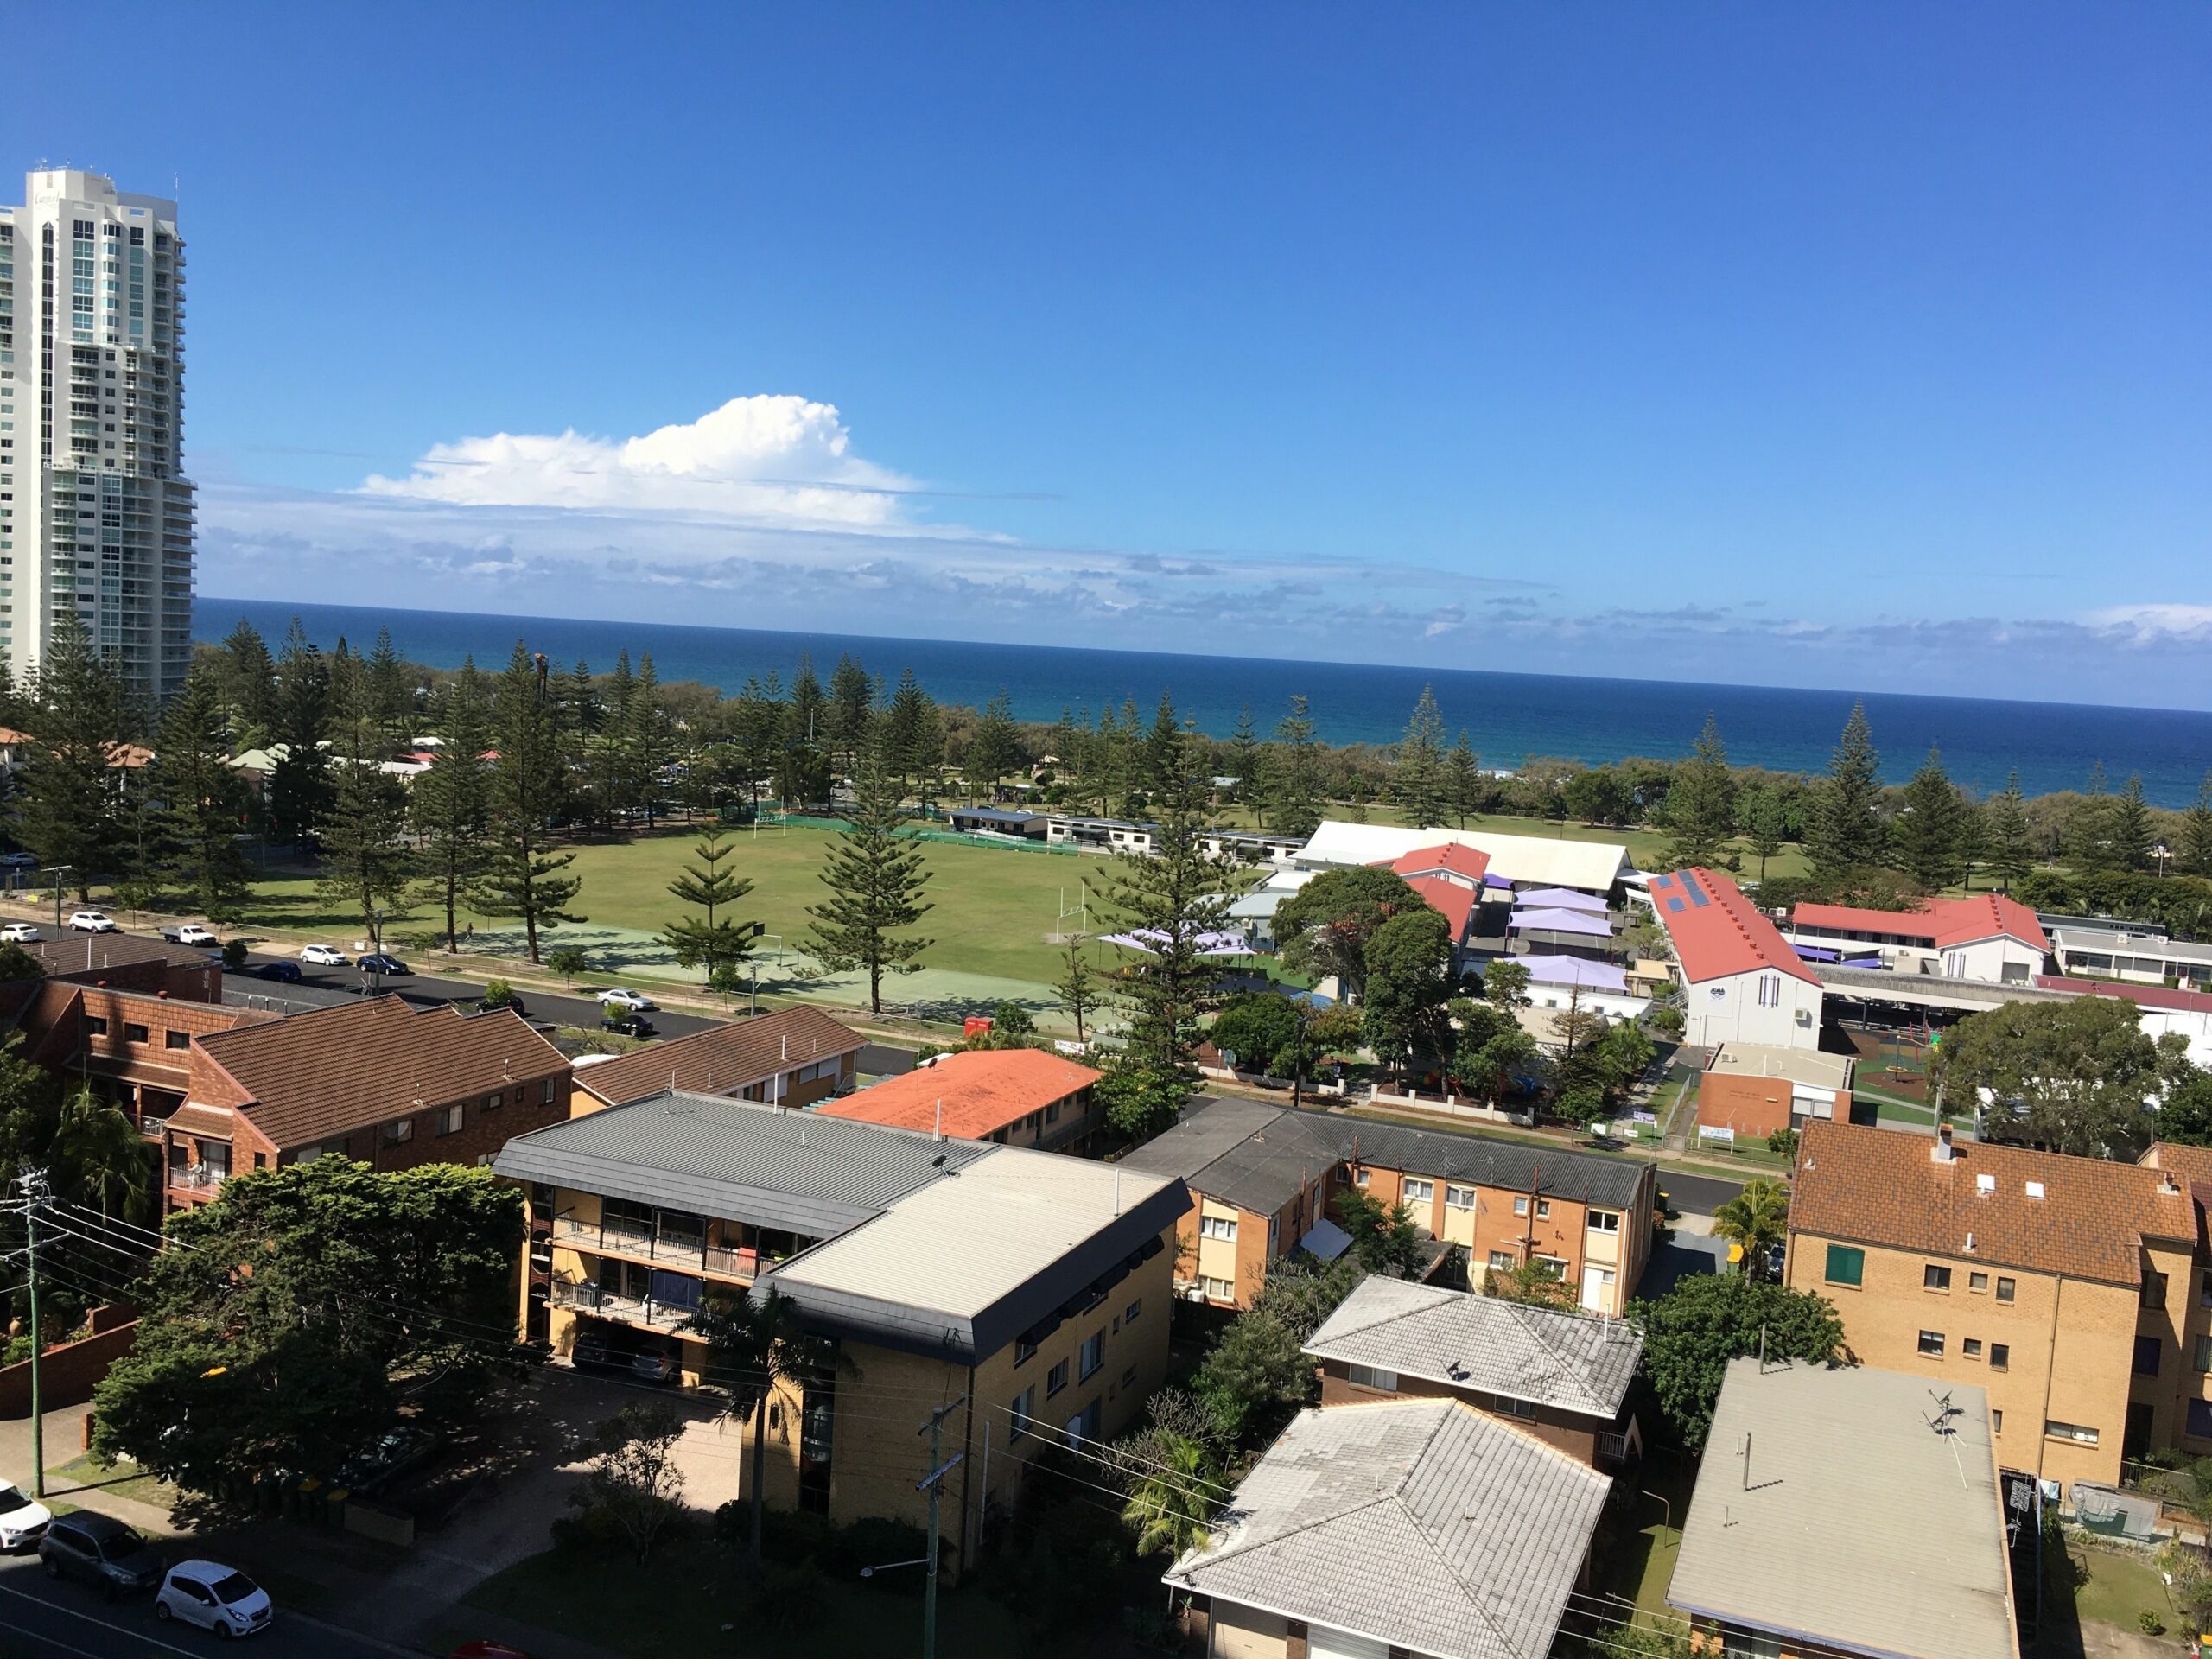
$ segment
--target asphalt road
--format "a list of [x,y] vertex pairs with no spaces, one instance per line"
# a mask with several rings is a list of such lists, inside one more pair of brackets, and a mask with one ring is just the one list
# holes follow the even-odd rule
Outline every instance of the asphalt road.
[[1676,1169],[1662,1168],[1658,1173],[1658,1186],[1666,1192],[1676,1210],[1688,1214],[1711,1215],[1719,1205],[1734,1198],[1742,1189],[1744,1182],[1726,1178],[1691,1174]]
[[[35,1556],[16,1556],[0,1566],[0,1653],[7,1659],[165,1659],[179,1655],[201,1659],[219,1646],[212,1632],[156,1620],[150,1596],[111,1604],[104,1603],[85,1586],[47,1580]],[[394,1649],[288,1614],[280,1607],[269,1629],[252,1638],[251,1650],[270,1659],[386,1659]]]

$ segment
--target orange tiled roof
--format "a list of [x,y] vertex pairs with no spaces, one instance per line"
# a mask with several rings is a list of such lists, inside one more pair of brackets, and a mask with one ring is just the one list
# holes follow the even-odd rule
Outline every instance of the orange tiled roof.
[[1784,940],[1771,921],[1749,901],[1732,880],[1700,867],[1652,877],[1650,886],[1651,902],[1689,982],[1700,982],[1765,968],[1818,985],[1818,979]]
[[200,1037],[196,1045],[245,1095],[238,1109],[279,1149],[304,1146],[438,1105],[566,1071],[568,1060],[512,1009],[465,1016],[450,1005],[416,1011],[397,996],[383,996]]
[[1450,842],[1413,849],[1388,862],[1393,872],[1406,877],[1431,873],[1455,875],[1479,885],[1491,863],[1489,854],[1465,843]]
[[673,1089],[729,1096],[782,1070],[811,1064],[858,1050],[864,1039],[818,1008],[800,1005],[649,1045],[614,1060],[588,1067],[577,1075],[578,1085],[610,1105],[621,1105]]
[[1968,898],[1929,899],[1911,911],[1892,912],[1816,903],[1799,904],[1792,913],[1794,925],[1928,939],[1933,948],[1948,948],[2006,936],[2046,953],[2050,948],[2035,912],[2014,899],[1997,894],[1978,894]]
[[[1904,1131],[1812,1119],[1803,1128],[1791,1197],[1790,1230],[1953,1259],[1967,1259],[2128,1286],[2141,1281],[2140,1243],[2146,1237],[2193,1241],[2197,1232],[2195,1202],[2177,1179],[2158,1168],[1980,1142],[1961,1142],[1948,1164],[1936,1160],[1934,1138]],[[2040,1183],[2042,1197],[2030,1196],[2029,1183]]]
[[1103,1074],[1055,1053],[1036,1049],[957,1051],[903,1076],[889,1079],[817,1109],[821,1114],[925,1132],[938,1127],[941,1101],[943,1133],[964,1139],[982,1139],[1096,1084]]
[[1474,908],[1481,901],[1479,890],[1439,875],[1421,875],[1408,878],[1409,886],[1421,896],[1426,905],[1445,917],[1450,927],[1452,939],[1456,943],[1465,938]]

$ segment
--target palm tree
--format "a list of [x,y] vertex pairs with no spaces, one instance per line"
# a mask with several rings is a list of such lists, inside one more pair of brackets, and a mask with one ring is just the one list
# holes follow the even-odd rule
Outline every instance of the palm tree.
[[1737,1196],[1718,1207],[1713,1215],[1713,1233],[1741,1247],[1744,1270],[1753,1278],[1763,1277],[1764,1266],[1774,1247],[1783,1241],[1787,1233],[1789,1196],[1786,1184],[1769,1178],[1750,1180]]
[[1214,1471],[1206,1448],[1194,1439],[1170,1431],[1163,1431],[1157,1439],[1158,1453],[1154,1466],[1139,1471],[1122,1512],[1122,1520],[1137,1532],[1135,1547],[1140,1555],[1165,1553],[1173,1560],[1210,1541]]
[[765,1438],[768,1402],[779,1384],[801,1385],[834,1363],[831,1344],[804,1331],[798,1324],[797,1304],[772,1287],[757,1301],[746,1287],[712,1295],[677,1330],[703,1338],[709,1349],[707,1375],[727,1387],[727,1416],[753,1421],[750,1554],[756,1566],[761,1560],[766,1457]]
[[152,1191],[151,1146],[118,1107],[81,1086],[64,1099],[55,1125],[50,1151],[61,1175],[57,1185],[78,1202],[98,1208],[105,1217],[119,1212],[124,1218],[141,1218]]

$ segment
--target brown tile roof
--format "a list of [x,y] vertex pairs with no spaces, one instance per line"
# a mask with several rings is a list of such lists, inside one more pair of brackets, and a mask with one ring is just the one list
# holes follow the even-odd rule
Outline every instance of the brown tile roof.
[[110,966],[124,966],[157,961],[172,964],[195,966],[210,965],[207,949],[175,945],[162,939],[118,931],[101,934],[67,933],[57,939],[41,939],[21,947],[40,961],[50,976],[83,976]]
[[[2193,1242],[2197,1232],[2194,1200],[2179,1183],[2157,1168],[1985,1143],[1960,1142],[1949,1164],[1936,1161],[1934,1138],[1904,1131],[1814,1120],[1803,1127],[1789,1218],[1791,1230],[1954,1259],[1986,1260],[1995,1264],[2130,1286],[2141,1281],[2140,1243],[2147,1237]],[[2029,1183],[2040,1183],[2042,1197],[2029,1196]]]
[[979,1140],[1095,1084],[1103,1074],[1052,1052],[1033,1049],[955,1052],[902,1076],[885,1080],[842,1100],[824,1103],[816,1109],[819,1114],[925,1131],[939,1127],[938,1107],[942,1102],[942,1131],[948,1135]]
[[302,1146],[567,1069],[567,1058],[510,1009],[465,1016],[450,1005],[416,1011],[397,996],[382,996],[200,1038],[196,1046],[246,1093],[245,1116],[279,1150]]
[[2183,1181],[2194,1183],[2212,1183],[2212,1147],[2157,1141],[2140,1160],[2147,1166],[2177,1173]]
[[671,1090],[730,1095],[778,1071],[856,1051],[864,1040],[818,1008],[800,1005],[744,1020],[719,1025],[687,1036],[652,1043],[620,1058],[589,1066],[577,1073],[577,1084],[611,1105],[621,1105]]

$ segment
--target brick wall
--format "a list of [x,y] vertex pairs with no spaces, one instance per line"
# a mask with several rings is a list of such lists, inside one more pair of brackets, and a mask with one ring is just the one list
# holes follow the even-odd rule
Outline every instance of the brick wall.
[[[42,1357],[41,1406],[48,1410],[86,1402],[117,1359],[130,1350],[137,1327],[136,1314],[124,1308],[107,1306],[93,1310],[90,1319],[95,1334],[48,1350]],[[30,1361],[0,1368],[0,1418],[27,1418],[30,1410]]]

